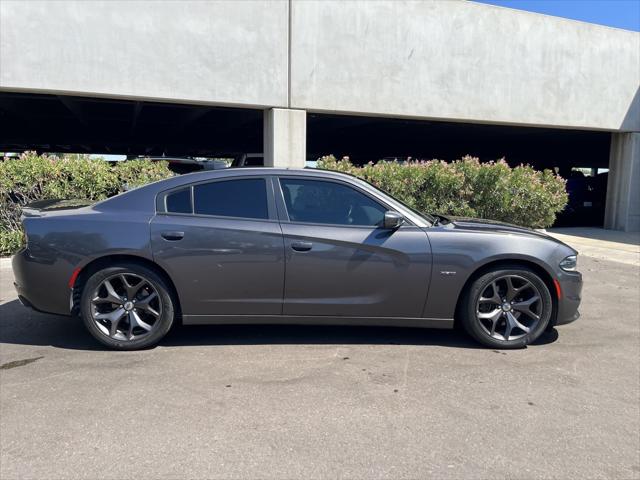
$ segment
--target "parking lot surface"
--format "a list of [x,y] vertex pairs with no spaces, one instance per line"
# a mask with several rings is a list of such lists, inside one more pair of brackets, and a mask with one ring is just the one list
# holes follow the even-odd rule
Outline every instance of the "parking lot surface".
[[6,261],[0,270],[0,478],[110,478],[427,478],[640,478],[640,278],[638,266],[581,257],[579,266],[585,277],[582,319],[547,333],[537,344],[515,352],[481,348],[456,331],[382,328],[235,326],[186,327],[172,332],[157,349],[138,352],[104,351],[74,319],[37,313],[20,306],[14,295],[11,271]]

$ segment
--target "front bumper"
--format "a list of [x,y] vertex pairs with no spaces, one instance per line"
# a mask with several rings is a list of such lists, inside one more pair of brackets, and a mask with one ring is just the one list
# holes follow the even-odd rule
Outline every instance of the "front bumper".
[[560,285],[561,293],[558,304],[557,314],[552,326],[562,325],[570,323],[578,319],[581,316],[578,310],[581,300],[581,295],[583,284],[581,272],[560,272],[557,279]]
[[569,317],[565,317],[561,319],[557,319],[555,326],[563,325],[571,323],[575,321],[580,318],[580,313],[577,309],[576,311],[573,315]]

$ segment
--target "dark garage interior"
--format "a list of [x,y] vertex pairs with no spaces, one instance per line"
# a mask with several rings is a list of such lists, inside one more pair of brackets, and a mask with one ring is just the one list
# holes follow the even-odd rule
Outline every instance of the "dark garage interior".
[[39,152],[59,152],[161,156],[214,156],[222,152],[261,151],[263,142],[263,110],[223,108],[207,106],[70,96],[26,94],[0,92],[0,151],[13,151],[35,150]]
[[[0,92],[0,152],[34,151],[126,155],[131,158],[139,156],[196,157],[217,157],[241,153],[261,153],[263,148],[263,111],[258,109],[243,109],[105,98]],[[603,221],[611,134],[607,132],[430,121],[376,117],[352,116],[307,113],[307,160],[314,160],[323,155],[348,156],[356,165],[383,159],[433,159],[454,160],[468,154],[486,161],[504,158],[512,165],[528,163],[537,168],[555,168],[568,182],[570,205],[558,221],[558,225],[602,225]]]
[[479,124],[368,117],[308,114],[307,148],[315,157],[329,151],[338,157],[348,155],[354,163],[364,163],[386,157],[454,160],[468,154],[479,158],[483,161],[494,160],[504,157],[510,164],[528,163],[539,168],[559,167],[563,171],[569,171],[573,166],[584,167],[607,168],[609,159],[610,134],[605,132]]
[[504,158],[510,165],[529,164],[538,169],[553,169],[566,179],[569,203],[566,209],[557,217],[556,226],[603,226],[604,219],[611,136],[609,132],[481,124],[443,122],[392,118],[308,114],[307,149],[313,159],[330,152],[338,158],[348,156],[353,163],[362,164],[383,158],[403,160],[408,158],[424,160],[435,159],[450,161],[469,155],[488,161]]

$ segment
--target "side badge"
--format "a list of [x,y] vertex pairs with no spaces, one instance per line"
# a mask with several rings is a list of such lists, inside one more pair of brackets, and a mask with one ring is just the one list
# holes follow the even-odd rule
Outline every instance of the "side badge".
[[441,275],[447,276],[451,276],[456,275],[457,272],[455,271],[440,271]]

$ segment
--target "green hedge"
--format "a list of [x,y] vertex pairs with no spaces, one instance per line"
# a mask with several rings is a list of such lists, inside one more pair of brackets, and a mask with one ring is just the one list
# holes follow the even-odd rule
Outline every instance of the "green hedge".
[[46,155],[38,155],[32,152],[25,152],[17,158],[5,158],[0,164],[0,256],[14,253],[22,244],[23,238],[20,222],[20,217],[23,205],[38,200],[59,198],[100,200],[121,192],[126,188],[131,188],[172,176],[165,162],[152,162],[148,160],[136,160],[111,164],[101,159],[90,158],[85,155],[65,155],[61,157]]
[[[548,170],[537,171],[529,166],[510,167],[503,161],[480,163],[476,158],[468,157],[449,163],[437,160],[410,163],[384,162],[357,167],[347,159],[337,160],[333,155],[319,159],[318,168],[341,171],[358,176],[381,188],[419,210],[426,212],[493,219],[535,228],[547,227],[553,224],[556,215],[568,203],[564,180]],[[20,224],[21,206],[37,200],[57,198],[76,198],[98,200],[114,195],[124,190],[172,176],[165,163],[142,160],[122,162],[112,165],[102,160],[81,155],[51,156],[26,152],[18,158],[5,158],[0,164],[0,255],[11,254],[21,246],[23,239]]]
[[383,162],[356,167],[346,158],[339,160],[332,156],[325,156],[318,161],[318,168],[341,171],[355,175],[375,185],[420,211],[448,215],[475,217],[496,220],[534,228],[543,228],[553,225],[557,213],[565,207],[568,199],[565,189],[565,181],[549,170],[538,171],[527,165],[522,165],[512,168],[503,160],[495,162],[482,163],[476,158],[468,156],[450,163],[437,160],[403,163],[393,162]]

